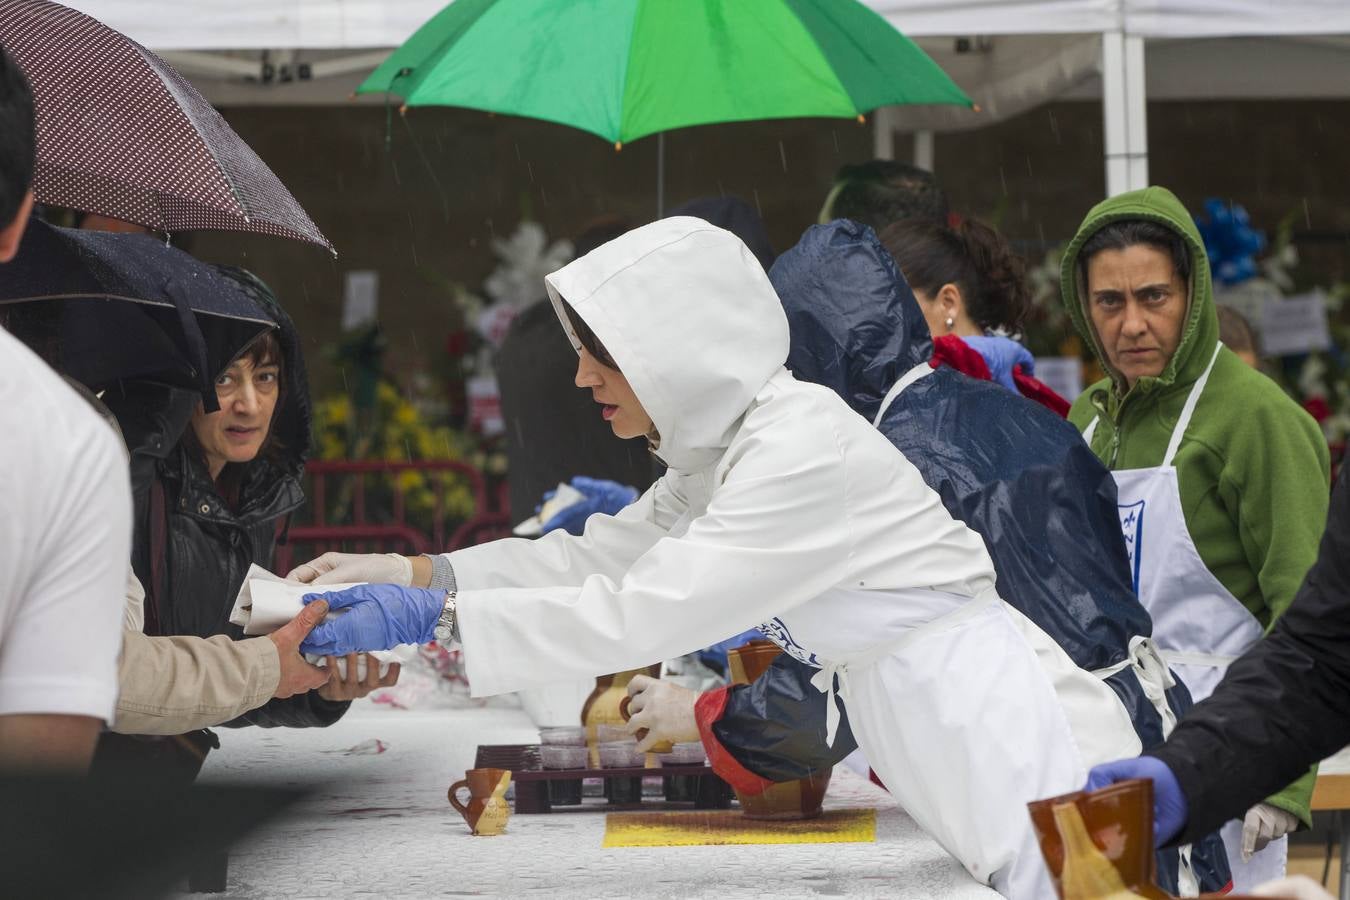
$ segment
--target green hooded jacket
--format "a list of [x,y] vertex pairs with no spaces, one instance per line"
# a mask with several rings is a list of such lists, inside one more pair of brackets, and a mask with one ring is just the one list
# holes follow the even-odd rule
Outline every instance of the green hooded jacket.
[[[1087,388],[1071,407],[1069,419],[1081,431],[1099,419],[1091,444],[1094,451],[1111,470],[1159,467],[1188,394],[1208,364],[1218,342],[1218,323],[1207,253],[1193,220],[1179,200],[1165,188],[1153,187],[1104,200],[1089,212],[1063,257],[1060,281],[1068,312],[1109,376]],[[1207,569],[1268,629],[1288,606],[1315,558],[1329,503],[1329,456],[1326,441],[1315,422],[1272,381],[1226,349],[1220,352],[1174,460],[1186,527]],[[1088,315],[1077,268],[1079,250],[1092,235],[1112,221],[1146,219],[1166,226],[1183,237],[1191,253],[1190,299],[1181,342],[1160,376],[1139,378],[1133,387],[1112,367]],[[1267,802],[1294,814],[1309,826],[1312,773]]]

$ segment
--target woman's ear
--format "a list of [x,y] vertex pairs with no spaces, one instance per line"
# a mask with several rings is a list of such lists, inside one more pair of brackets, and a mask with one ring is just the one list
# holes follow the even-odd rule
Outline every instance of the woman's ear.
[[960,321],[964,314],[964,301],[959,287],[954,283],[946,283],[939,290],[936,299],[944,319],[948,324],[949,330],[953,323]]

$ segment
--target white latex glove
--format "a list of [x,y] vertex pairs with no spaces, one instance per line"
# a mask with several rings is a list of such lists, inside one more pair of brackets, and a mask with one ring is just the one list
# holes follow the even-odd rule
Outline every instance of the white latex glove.
[[1248,810],[1244,819],[1241,854],[1244,862],[1249,861],[1254,853],[1263,849],[1273,840],[1283,836],[1297,829],[1300,820],[1289,812],[1265,803],[1260,803]]
[[316,585],[350,583],[392,584],[406,586],[411,584],[413,571],[411,562],[408,558],[398,554],[350,554],[329,552],[294,569],[286,575],[286,580]]
[[1317,882],[1305,875],[1298,875],[1265,883],[1252,891],[1252,896],[1282,898],[1286,900],[1334,900],[1333,896],[1329,893]]
[[669,682],[638,674],[628,684],[630,718],[627,724],[628,733],[634,733],[643,728],[648,729],[647,736],[636,745],[639,752],[645,752],[654,745],[661,742],[684,743],[700,740],[694,709],[697,693]]

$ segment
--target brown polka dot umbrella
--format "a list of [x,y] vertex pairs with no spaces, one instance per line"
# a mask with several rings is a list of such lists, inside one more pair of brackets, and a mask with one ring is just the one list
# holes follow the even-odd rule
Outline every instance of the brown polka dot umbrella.
[[239,230],[301,240],[333,248],[283,184],[188,81],[163,60],[120,33],[75,10],[44,0],[0,0],[0,44],[22,67],[32,86],[35,104],[37,152],[33,188],[39,202],[103,214],[165,232],[204,229]]

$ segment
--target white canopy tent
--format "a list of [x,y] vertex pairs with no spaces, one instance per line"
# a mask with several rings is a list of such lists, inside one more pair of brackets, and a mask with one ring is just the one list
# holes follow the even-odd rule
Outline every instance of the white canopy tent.
[[[927,0],[864,0],[906,34],[916,39],[980,105],[980,113],[949,107],[911,107],[881,110],[876,117],[877,153],[891,155],[896,129],[915,133],[916,161],[932,166],[932,131],[978,127],[1061,96],[1102,97],[1108,193],[1114,194],[1148,184],[1145,97],[1350,96],[1350,0]],[[341,102],[382,57],[446,4],[443,0],[124,0],[66,0],[72,5],[160,52],[192,78],[217,103]]]

